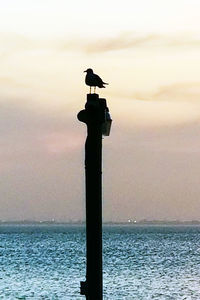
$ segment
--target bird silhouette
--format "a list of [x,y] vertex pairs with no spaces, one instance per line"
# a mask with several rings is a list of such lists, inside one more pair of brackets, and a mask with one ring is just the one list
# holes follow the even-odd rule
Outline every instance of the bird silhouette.
[[103,82],[103,81],[98,75],[94,74],[92,69],[90,68],[86,70],[85,71],[83,71],[87,73],[85,79],[85,81],[86,85],[90,86],[90,94],[91,92],[91,87],[94,87],[94,94],[96,90],[96,87],[102,88],[106,88],[105,87],[104,85],[108,85],[108,83]]

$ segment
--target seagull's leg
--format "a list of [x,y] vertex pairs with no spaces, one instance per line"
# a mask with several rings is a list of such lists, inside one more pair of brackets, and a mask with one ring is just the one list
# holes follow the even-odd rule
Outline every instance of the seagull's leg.
[[96,91],[96,85],[94,88],[94,94]]
[[90,87],[90,95],[91,93],[91,85]]

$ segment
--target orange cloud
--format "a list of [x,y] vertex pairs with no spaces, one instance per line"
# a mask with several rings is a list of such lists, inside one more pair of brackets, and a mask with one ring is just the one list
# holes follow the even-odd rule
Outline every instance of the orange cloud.
[[83,143],[83,140],[82,135],[77,135],[73,132],[65,131],[67,132],[62,132],[58,131],[60,132],[52,132],[42,137],[40,140],[49,155],[50,154],[59,155],[66,154],[80,148],[80,147]]

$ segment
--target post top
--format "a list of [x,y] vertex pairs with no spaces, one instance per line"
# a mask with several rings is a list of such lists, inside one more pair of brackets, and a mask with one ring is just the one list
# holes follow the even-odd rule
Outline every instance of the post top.
[[98,100],[99,99],[99,95],[95,93],[91,94],[87,94],[87,100],[92,101]]

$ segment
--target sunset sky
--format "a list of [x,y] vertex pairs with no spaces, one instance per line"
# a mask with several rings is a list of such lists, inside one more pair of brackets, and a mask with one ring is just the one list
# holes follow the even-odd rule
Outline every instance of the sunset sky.
[[89,88],[84,84],[85,70],[90,67],[109,84],[105,89],[97,90],[100,96],[106,98],[113,120],[111,135],[103,139],[103,208],[105,221],[125,221],[129,219],[140,219],[185,220],[200,219],[200,34],[200,0],[125,0],[118,3],[113,0],[108,1],[30,0],[0,0],[0,170],[1,174],[0,187],[0,220],[47,220],[54,219],[64,221],[84,220],[84,144],[86,136],[86,126],[78,121],[76,115],[84,106]]

